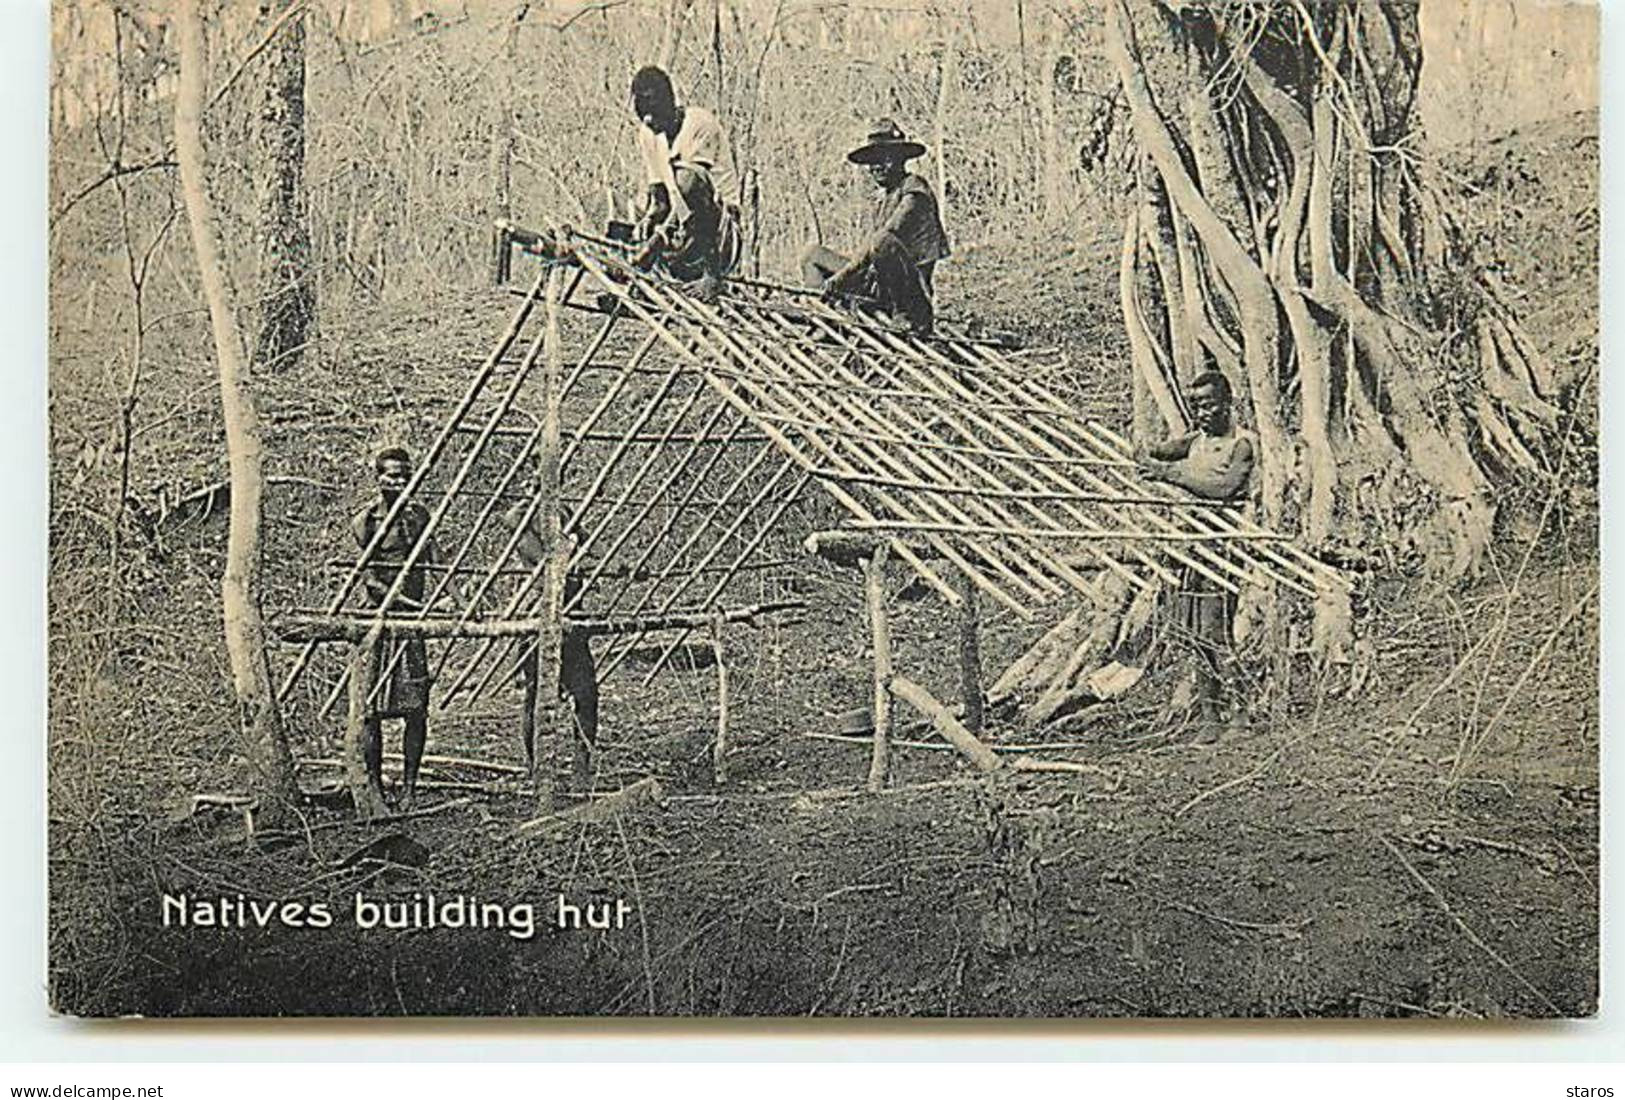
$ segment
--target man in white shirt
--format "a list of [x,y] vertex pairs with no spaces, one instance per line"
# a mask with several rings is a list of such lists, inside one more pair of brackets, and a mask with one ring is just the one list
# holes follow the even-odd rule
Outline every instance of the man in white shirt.
[[736,264],[739,256],[738,185],[726,136],[715,114],[700,107],[678,106],[669,76],[659,67],[647,66],[635,73],[631,88],[633,108],[641,123],[635,134],[647,188],[644,213],[635,230],[635,240],[643,246],[632,262],[647,269],[660,262],[673,276],[692,284],[690,290],[708,298],[719,290],[721,278]]

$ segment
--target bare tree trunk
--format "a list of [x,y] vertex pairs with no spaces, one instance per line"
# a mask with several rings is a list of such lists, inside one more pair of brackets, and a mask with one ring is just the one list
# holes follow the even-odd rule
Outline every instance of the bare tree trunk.
[[222,392],[222,409],[228,454],[231,497],[226,567],[221,584],[224,631],[239,711],[239,736],[263,814],[273,820],[298,797],[293,766],[273,688],[260,605],[263,440],[242,339],[229,301],[216,221],[207,190],[206,164],[200,129],[207,67],[197,0],[180,0],[177,23],[180,66],[175,109],[175,146],[184,200],[198,263],[200,283],[209,311]]
[[949,200],[946,145],[949,125],[948,115],[952,91],[958,79],[958,36],[950,31],[943,44],[934,116],[936,192],[943,222],[947,225],[952,224],[949,208]]
[[1061,148],[1056,95],[1056,72],[1064,43],[1067,27],[1059,9],[1048,13],[1040,73],[1041,89],[1039,96],[1041,135],[1042,192],[1045,220],[1054,220],[1063,213],[1066,170]]
[[[316,306],[304,175],[305,157],[305,30],[303,18],[295,17],[279,30],[266,49],[267,76],[262,89],[256,119],[258,155],[263,159],[257,177],[259,319],[255,355],[257,361],[279,370],[291,369],[298,364],[312,332]],[[271,16],[271,5],[261,5],[261,17]]]
[[497,87],[497,102],[492,123],[492,156],[493,218],[509,219],[515,215],[512,189],[512,170],[514,151],[515,74],[518,67],[518,42],[520,26],[529,11],[529,2],[523,2],[518,5],[504,34],[501,56],[495,76]]

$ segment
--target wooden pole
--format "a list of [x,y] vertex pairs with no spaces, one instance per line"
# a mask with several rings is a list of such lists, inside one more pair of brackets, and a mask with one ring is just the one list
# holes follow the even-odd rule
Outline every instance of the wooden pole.
[[[772,489],[791,466],[787,461],[738,513],[733,524],[719,536],[712,528],[713,522],[720,523],[734,497],[745,487],[756,470],[777,454],[771,444],[763,447],[735,477],[702,523],[696,524],[678,548],[669,554],[666,563],[641,602],[633,610],[634,615],[652,614],[658,616],[667,613],[697,576],[689,566],[689,550],[703,539],[710,538],[712,545],[699,564],[706,569],[758,504]],[[601,675],[606,678],[643,639],[640,634],[625,642],[621,650],[604,663]],[[651,675],[659,670],[685,638],[687,634],[674,640],[670,648],[657,659]],[[674,576],[678,578],[677,586],[669,589],[666,582]],[[723,585],[731,578],[731,572],[723,570]],[[657,606],[650,607],[656,595],[663,595]],[[700,601],[703,608],[707,601]]]
[[724,618],[720,613],[712,617],[710,624],[710,634],[717,672],[718,694],[718,714],[717,737],[712,751],[714,780],[716,786],[722,787],[727,779],[725,762],[729,739],[730,713],[729,681],[723,637]]
[[1004,766],[999,757],[976,737],[953,715],[951,711],[919,685],[903,677],[894,675],[889,680],[890,693],[914,707],[930,719],[937,732],[969,759],[980,772],[991,772]]
[[[275,625],[278,636],[285,642],[359,640],[375,627],[387,635],[433,639],[476,638],[498,639],[536,636],[546,625],[542,616],[490,621],[443,619],[380,618],[363,614],[331,615],[323,613],[294,613],[280,618]],[[595,637],[706,627],[717,615],[725,622],[751,622],[764,615],[806,608],[806,601],[791,599],[738,606],[734,608],[612,618],[565,618],[571,630]]]
[[[879,429],[889,426],[886,420],[860,400],[853,398],[836,405],[829,399],[794,389],[798,375],[790,373],[792,362],[803,379],[825,377],[842,368],[837,364],[819,364],[796,353],[791,345],[776,349],[786,352],[781,362],[757,336],[748,343],[724,337],[738,361],[749,364],[778,366],[780,372],[764,384],[748,383],[771,404],[786,407],[827,423],[837,423],[849,414]],[[850,447],[840,451],[816,432],[802,432],[803,437],[826,455],[836,473],[865,473],[854,463],[863,462],[870,472],[909,472],[901,458],[874,447]],[[1063,590],[1041,572],[1023,563],[1024,576],[985,549],[980,557],[1031,600],[1041,601]],[[945,540],[932,538],[933,544],[944,557],[968,572],[1019,617],[1030,621],[1032,613],[991,579],[983,576]],[[957,504],[915,494],[909,496],[920,509],[935,517],[958,509]],[[726,303],[720,303],[708,316],[699,304],[685,299],[683,303],[714,329],[721,329],[717,311],[727,316],[740,316]],[[908,505],[886,490],[876,488],[874,497],[885,507],[903,515],[913,514]],[[929,582],[935,577],[916,565]],[[959,597],[954,591],[948,600],[957,605]],[[907,557],[909,551],[899,546],[899,555]],[[827,490],[839,483],[825,480]],[[809,472],[819,467],[808,465]]]
[[[847,343],[856,354],[863,355],[880,375],[900,385],[904,374],[911,375],[923,385],[939,387],[943,392],[955,395],[964,408],[979,410],[975,426],[950,416],[943,424],[944,431],[951,429],[969,440],[980,439],[979,431],[990,434],[1003,446],[1020,452],[1024,445],[1017,440],[1020,433],[1034,434],[1023,426],[1026,419],[997,416],[983,406],[986,384],[973,391],[956,373],[956,366],[920,341],[884,340],[871,333],[856,329],[851,330],[851,337],[871,349],[867,355],[840,330],[824,325],[832,338]],[[1004,464],[1008,473],[1037,488],[1053,484],[1082,495],[1088,495],[1058,469],[1029,465],[1018,460]],[[1128,549],[1148,569],[1166,583],[1177,583],[1178,577],[1163,567],[1142,548],[1132,546]],[[1093,531],[1103,529],[1079,505],[1062,501],[1059,506],[1082,530]],[[1136,584],[1144,584],[1112,556],[1103,552],[1096,555],[1103,565]],[[1015,430],[1007,431],[1000,423],[1010,425]]]
[[[562,349],[559,345],[556,304],[548,319],[549,328],[544,332],[544,345],[550,337],[553,344],[544,349],[545,354],[560,361],[560,372],[555,372],[550,382],[545,380],[552,363],[544,367],[544,443],[541,457],[544,471],[551,465],[551,474],[543,474],[553,486],[554,495],[546,500],[539,494],[517,524],[502,553],[492,566],[500,566],[512,552],[523,532],[537,514],[542,514],[544,532],[575,528],[631,444],[630,437],[636,435],[653,415],[682,373],[680,363],[669,370],[659,391],[643,408],[637,418],[608,459],[601,464],[595,477],[566,525],[557,515],[550,516],[544,509],[551,506],[556,513],[562,504],[562,490],[558,487],[562,477],[563,461],[559,447],[562,392],[558,383],[558,374],[562,372]],[[545,600],[549,559],[544,557],[508,600],[503,615],[512,617],[532,595],[538,583],[542,585],[541,597]],[[494,643],[487,642],[476,653],[450,688],[451,693],[460,690],[494,648]],[[546,448],[547,419],[550,414],[554,419],[552,428],[555,444],[550,460]],[[469,606],[475,605],[494,579],[493,574],[480,588]],[[641,355],[653,341],[646,341],[637,354]],[[482,681],[475,692],[482,690],[486,681]]]
[[538,662],[538,684],[535,702],[535,743],[531,766],[538,813],[552,813],[555,800],[556,767],[560,741],[560,663],[562,648],[562,596],[568,552],[563,545],[560,514],[561,476],[561,401],[562,351],[559,327],[559,311],[564,269],[556,265],[548,274],[545,301],[543,391],[543,427],[540,450],[541,465],[538,492],[546,552]]
[[[503,418],[513,406],[525,381],[540,357],[551,353],[547,341],[549,331],[557,338],[556,317],[552,329],[544,331],[532,344],[495,408],[486,418],[470,448],[462,458],[451,481],[430,513],[426,526],[397,570],[386,594],[379,602],[380,606],[390,606],[401,593],[409,577],[424,555],[466,481],[470,477]],[[452,574],[445,574],[439,581],[424,604],[427,609],[446,590],[452,579]],[[397,650],[379,683],[393,674],[405,651]],[[325,714],[340,694],[342,683],[337,685],[319,712]],[[375,552],[380,537],[375,535],[366,553]],[[493,500],[487,503],[484,515],[488,515],[497,503]],[[549,284],[549,292],[559,297],[559,287]],[[391,508],[389,515],[394,516],[398,501]],[[363,564],[368,560],[364,553]]]
[[[905,443],[896,449],[870,447],[869,471],[815,469],[819,477],[834,477],[849,484],[887,485],[906,491],[926,515],[944,518],[950,514],[972,521],[976,518],[1004,525],[1015,520],[1000,502],[1013,497],[1037,518],[1049,520],[1048,514],[1032,506],[1033,494],[1013,489],[966,455],[915,448]],[[915,396],[893,387],[877,388],[869,377],[861,376],[850,366],[855,350],[848,343],[849,355],[835,358],[827,346],[818,350],[825,363],[821,371],[805,357],[800,357],[808,367],[793,384],[800,385],[813,378],[845,377],[870,396],[867,402],[847,402],[839,408],[824,406],[836,419],[826,421],[826,429],[841,434],[841,429],[834,427],[842,412],[877,427],[911,422],[927,436],[940,429],[940,423],[924,421],[912,405],[899,398]],[[1033,561],[1018,556],[1015,563],[1022,573],[1019,577],[988,547],[983,547],[978,564],[988,564],[1031,595],[1030,582],[1036,582],[1053,596],[1065,590],[1044,571],[1045,567],[1085,592],[1092,584],[1041,542],[1033,542],[1022,549]],[[962,575],[998,594],[976,571],[967,571],[961,560]],[[938,395],[920,390],[919,395],[936,400]],[[973,482],[990,482],[989,488],[975,488]],[[930,476],[921,481],[915,474],[922,471]],[[890,468],[892,474],[874,472]]]
[[[777,366],[777,375],[766,375],[772,401],[804,411],[811,410],[829,425],[854,419],[880,431],[895,428],[900,417],[924,426],[924,422],[903,407],[876,409],[872,404],[880,395],[838,360],[826,356],[821,363],[798,353],[794,346],[769,347],[761,343],[735,341],[741,359],[762,367]],[[835,465],[823,468],[827,483],[829,474],[898,476],[905,482],[914,480],[911,463],[918,463],[928,473],[941,473],[948,468],[943,460],[928,452],[892,451],[867,444],[860,446],[851,442],[841,452],[830,451]],[[948,522],[1001,521],[1006,518],[983,500],[959,501],[906,489],[908,503],[876,485],[875,496],[900,515],[923,514],[929,518]],[[1019,557],[1013,566],[984,546],[980,558],[1029,599],[1040,602],[1058,595],[1065,590],[1032,564]],[[985,578],[947,543],[939,540],[938,549],[1020,617],[1030,620],[1031,613],[990,578]],[[797,388],[810,381],[829,384],[843,374],[865,398],[824,396]],[[726,316],[738,316],[727,303],[715,307]],[[689,307],[697,313],[702,307],[692,303]],[[806,433],[811,440],[821,438],[815,433]]]
[[885,568],[889,547],[881,541],[866,564],[865,573],[865,592],[874,650],[873,694],[874,742],[868,780],[868,790],[879,793],[886,786],[889,770],[891,719],[891,698],[888,686],[892,678],[892,657],[885,603]]
[[[1068,421],[1064,429],[1035,416],[1020,424],[1007,417],[989,416],[990,420],[1001,420],[1035,444],[1044,453],[1058,457],[1104,457],[1116,459],[1127,457],[1102,446],[1090,433],[1100,427],[1075,415],[1063,400],[1035,385],[1022,386],[1030,400],[1035,393],[1053,408],[1055,417]],[[1191,538],[1192,544],[1189,555],[1171,546],[1162,547],[1163,552],[1182,565],[1186,565],[1230,591],[1238,590],[1233,582],[1216,575],[1210,565],[1234,574],[1243,582],[1257,580],[1249,571],[1200,541]],[[1166,518],[1143,506],[1135,506],[1130,514],[1138,515],[1162,531],[1176,531],[1175,520],[1191,521],[1193,514],[1209,521],[1195,526],[1198,533],[1215,529],[1230,530],[1233,524],[1253,534],[1251,526],[1241,527],[1229,510],[1208,507],[1199,501],[1190,501],[1191,507]],[[1091,486],[1108,494],[1113,492],[1144,493],[1144,485],[1127,476],[1120,467],[1108,470],[1121,488],[1114,490],[1108,481],[1081,467],[1076,475]],[[976,396],[957,379],[939,369],[930,368],[944,384],[962,391],[963,399],[975,402]],[[996,373],[987,377],[1001,392],[1010,393],[1017,385],[1013,380]],[[1049,470],[1044,472],[1055,482],[1077,489],[1076,483]],[[1267,557],[1274,553],[1262,540],[1256,544],[1256,553]],[[973,349],[949,349],[964,357],[970,357]]]
[[366,768],[362,742],[365,731],[370,692],[378,671],[378,652],[381,630],[375,626],[354,646],[349,667],[349,708],[344,747],[344,766],[346,779],[357,817],[361,820],[368,821],[387,816],[389,811],[380,788],[374,784]]
[[[644,548],[634,565],[626,570],[626,579],[607,604],[613,611],[631,588],[638,574],[662,544],[683,513],[708,508],[714,513],[721,501],[695,503],[694,499],[708,482],[710,472],[730,448],[729,444],[739,435],[747,421],[735,414],[736,418],[728,432],[718,437],[718,445],[710,450],[697,473],[691,464],[700,452],[698,436],[673,463],[666,477],[634,515],[623,520],[622,531],[592,569],[567,611],[593,590],[601,577],[615,577],[610,564],[628,540],[641,530],[657,506],[666,510],[666,518],[652,539],[644,531]],[[719,400],[703,426],[701,434],[709,435],[732,409]],[[675,487],[686,475],[687,487],[676,500]]]
[[[734,558],[731,571],[723,574],[700,601],[701,606],[711,605],[771,533],[776,530],[779,519],[798,501],[811,475],[802,472],[787,491],[781,489],[778,502],[761,522],[761,526]],[[741,514],[721,533],[712,549],[700,562],[700,567],[707,567],[717,554],[739,534],[747,518],[756,515],[756,509],[774,493],[781,478],[798,467],[794,460],[786,460],[753,497]],[[645,676],[643,684],[649,684],[688,636],[685,631],[670,643]],[[676,599],[700,574],[687,575],[662,601],[662,610],[672,605]]]
[[984,723],[984,702],[979,644],[979,614],[976,587],[967,577],[964,589],[965,601],[959,612],[960,662],[962,713],[965,727],[973,733],[981,734]]
[[[415,496],[416,492],[495,373],[498,364],[519,336],[529,318],[542,285],[542,276],[538,275],[493,351],[488,355],[451,416],[420,461],[406,487],[389,510],[374,536],[363,550],[329,605],[328,610],[335,613],[341,610],[392,526]],[[314,643],[305,648],[283,679],[278,690],[278,700],[286,698],[315,651]]]

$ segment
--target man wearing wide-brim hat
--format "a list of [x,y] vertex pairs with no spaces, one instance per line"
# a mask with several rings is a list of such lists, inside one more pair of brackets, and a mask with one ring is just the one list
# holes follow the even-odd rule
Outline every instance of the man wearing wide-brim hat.
[[908,161],[925,154],[925,146],[909,139],[892,119],[878,119],[868,127],[861,143],[846,155],[849,162],[865,167],[881,193],[871,219],[871,236],[853,258],[818,244],[805,251],[802,262],[804,280],[831,300],[868,300],[907,322],[915,334],[929,334],[934,321],[932,275],[936,262],[950,254],[937,199],[926,179],[905,169]]

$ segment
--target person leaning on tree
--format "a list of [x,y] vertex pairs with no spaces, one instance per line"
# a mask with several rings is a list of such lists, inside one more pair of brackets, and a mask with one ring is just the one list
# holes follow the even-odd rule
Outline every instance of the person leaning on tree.
[[678,104],[669,75],[657,66],[645,66],[634,75],[631,86],[633,109],[640,122],[635,135],[646,186],[642,215],[633,230],[634,243],[641,246],[631,262],[644,270],[660,265],[700,297],[711,298],[720,290],[721,280],[739,260],[740,244],[737,180],[726,135],[716,115],[704,108]]
[[[1188,388],[1193,429],[1149,447],[1140,464],[1145,477],[1177,485],[1206,500],[1234,502],[1245,497],[1256,460],[1256,447],[1250,434],[1237,428],[1232,418],[1232,390],[1227,376],[1210,366],[1193,379]],[[1232,641],[1237,597],[1188,565],[1183,571],[1175,611],[1177,624],[1186,632],[1197,657],[1196,693],[1202,727],[1199,735],[1203,741],[1217,740],[1223,719],[1223,696],[1232,693],[1227,682],[1234,663]],[[1233,710],[1232,722],[1240,716]]]
[[[418,541],[425,540],[430,520],[429,511],[416,501],[406,501],[380,537],[379,531],[412,476],[412,460],[406,448],[392,447],[380,451],[375,462],[379,498],[355,515],[350,529],[363,552],[379,538],[362,577],[362,594],[368,606],[388,614],[420,612],[425,606],[426,568],[436,563],[432,540],[427,541],[411,569],[401,572]],[[369,688],[363,720],[362,753],[369,781],[382,792],[382,720],[388,717],[403,720],[403,788],[398,809],[410,809],[426,744],[430,683],[425,642],[421,637],[397,638],[386,636],[379,641],[376,656],[377,679]]]
[[801,258],[805,284],[821,291],[828,301],[846,298],[869,299],[894,316],[904,319],[916,335],[930,334],[934,321],[932,273],[937,262],[951,254],[936,196],[926,179],[907,170],[907,162],[926,153],[925,146],[908,138],[893,120],[882,118],[871,124],[861,144],[846,155],[848,161],[865,167],[880,193],[871,217],[869,237],[852,258],[821,245],[810,245]]

